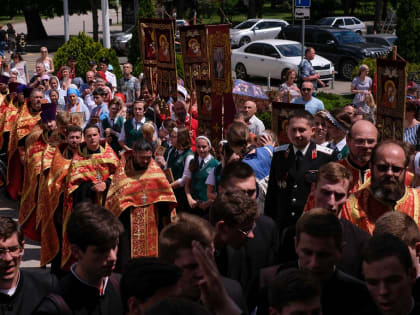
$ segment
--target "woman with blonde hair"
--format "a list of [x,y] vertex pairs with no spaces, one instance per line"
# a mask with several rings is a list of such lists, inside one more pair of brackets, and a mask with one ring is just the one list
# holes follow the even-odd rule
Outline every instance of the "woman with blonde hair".
[[287,71],[286,77],[286,81],[282,84],[281,85],[279,91],[279,95],[283,103],[284,102],[291,103],[293,100],[301,96],[301,94],[300,90],[296,84],[295,82],[297,77],[297,72],[293,69],[291,69]]
[[351,93],[355,95],[353,101],[353,103],[356,109],[362,109],[366,113],[371,113],[371,109],[366,103],[366,96],[371,93],[373,83],[371,78],[368,76],[369,68],[366,64],[362,64],[359,68],[358,74],[353,80],[351,84]]

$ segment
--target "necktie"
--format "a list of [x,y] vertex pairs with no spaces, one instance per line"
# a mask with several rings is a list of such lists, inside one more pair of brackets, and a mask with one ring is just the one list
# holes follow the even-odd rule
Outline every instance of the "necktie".
[[331,141],[328,145],[328,147],[334,150],[334,151],[338,151],[338,149],[336,145],[332,142]]
[[201,171],[202,167],[203,169],[204,163],[204,159],[202,159],[200,163],[200,167],[199,165]]
[[111,126],[113,129],[114,125],[114,119],[111,118]]
[[303,155],[301,151],[297,151],[296,154],[296,170],[300,170],[299,169],[301,166],[303,159]]

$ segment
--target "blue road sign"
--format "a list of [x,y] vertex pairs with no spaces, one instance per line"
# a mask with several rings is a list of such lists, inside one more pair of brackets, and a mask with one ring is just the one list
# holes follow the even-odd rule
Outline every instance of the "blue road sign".
[[310,0],[295,0],[295,7],[310,7]]

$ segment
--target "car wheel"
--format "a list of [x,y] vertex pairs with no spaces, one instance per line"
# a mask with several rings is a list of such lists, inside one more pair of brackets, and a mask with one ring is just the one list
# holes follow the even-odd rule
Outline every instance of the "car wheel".
[[359,30],[355,32],[360,35],[361,36],[362,36],[362,32]]
[[352,76],[352,73],[357,63],[352,60],[348,59],[341,61],[340,70],[340,74],[343,79],[347,80],[351,80]]
[[239,79],[246,80],[248,76],[247,73],[245,66],[243,64],[239,63],[240,64],[237,64],[235,68],[236,78]]
[[240,47],[247,44],[251,41],[249,37],[245,36],[246,37],[241,38],[239,43],[239,47]]

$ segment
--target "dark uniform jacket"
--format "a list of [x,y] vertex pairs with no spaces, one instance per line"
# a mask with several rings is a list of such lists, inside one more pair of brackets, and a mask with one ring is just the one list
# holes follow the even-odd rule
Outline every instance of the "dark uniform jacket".
[[0,294],[0,314],[5,315],[26,315],[31,313],[45,296],[57,289],[58,282],[54,275],[46,272],[35,272],[23,270],[21,268],[19,281],[15,293],[11,296],[1,293]]
[[[360,315],[362,310],[374,308],[374,304],[364,283],[357,279],[337,269],[336,269],[330,278],[321,284],[321,307],[323,315]],[[273,280],[278,273],[289,268],[298,268],[298,261],[295,261],[284,264],[270,267],[261,271],[261,280],[260,284],[261,288],[260,295],[260,302],[258,314],[267,314],[268,306],[268,297],[267,295],[269,283]]]
[[[122,302],[120,294],[119,284],[117,288],[114,283],[119,283],[119,276],[113,275],[114,279],[109,278],[105,288],[105,292],[101,295],[98,289],[83,283],[71,273],[60,280],[59,284],[60,290],[59,294],[63,299],[74,315],[82,314],[99,315],[115,315],[124,314]],[[63,309],[58,306],[52,298],[46,297],[41,303],[34,313],[34,315],[61,314]]]
[[273,218],[279,228],[280,236],[284,228],[296,224],[297,219],[301,216],[308,196],[311,190],[312,178],[318,169],[323,165],[336,159],[336,153],[331,149],[318,145],[311,141],[305,155],[299,163],[299,168],[297,169],[296,164],[297,164],[293,144],[283,145],[275,148],[270,173],[265,204],[265,214]]

